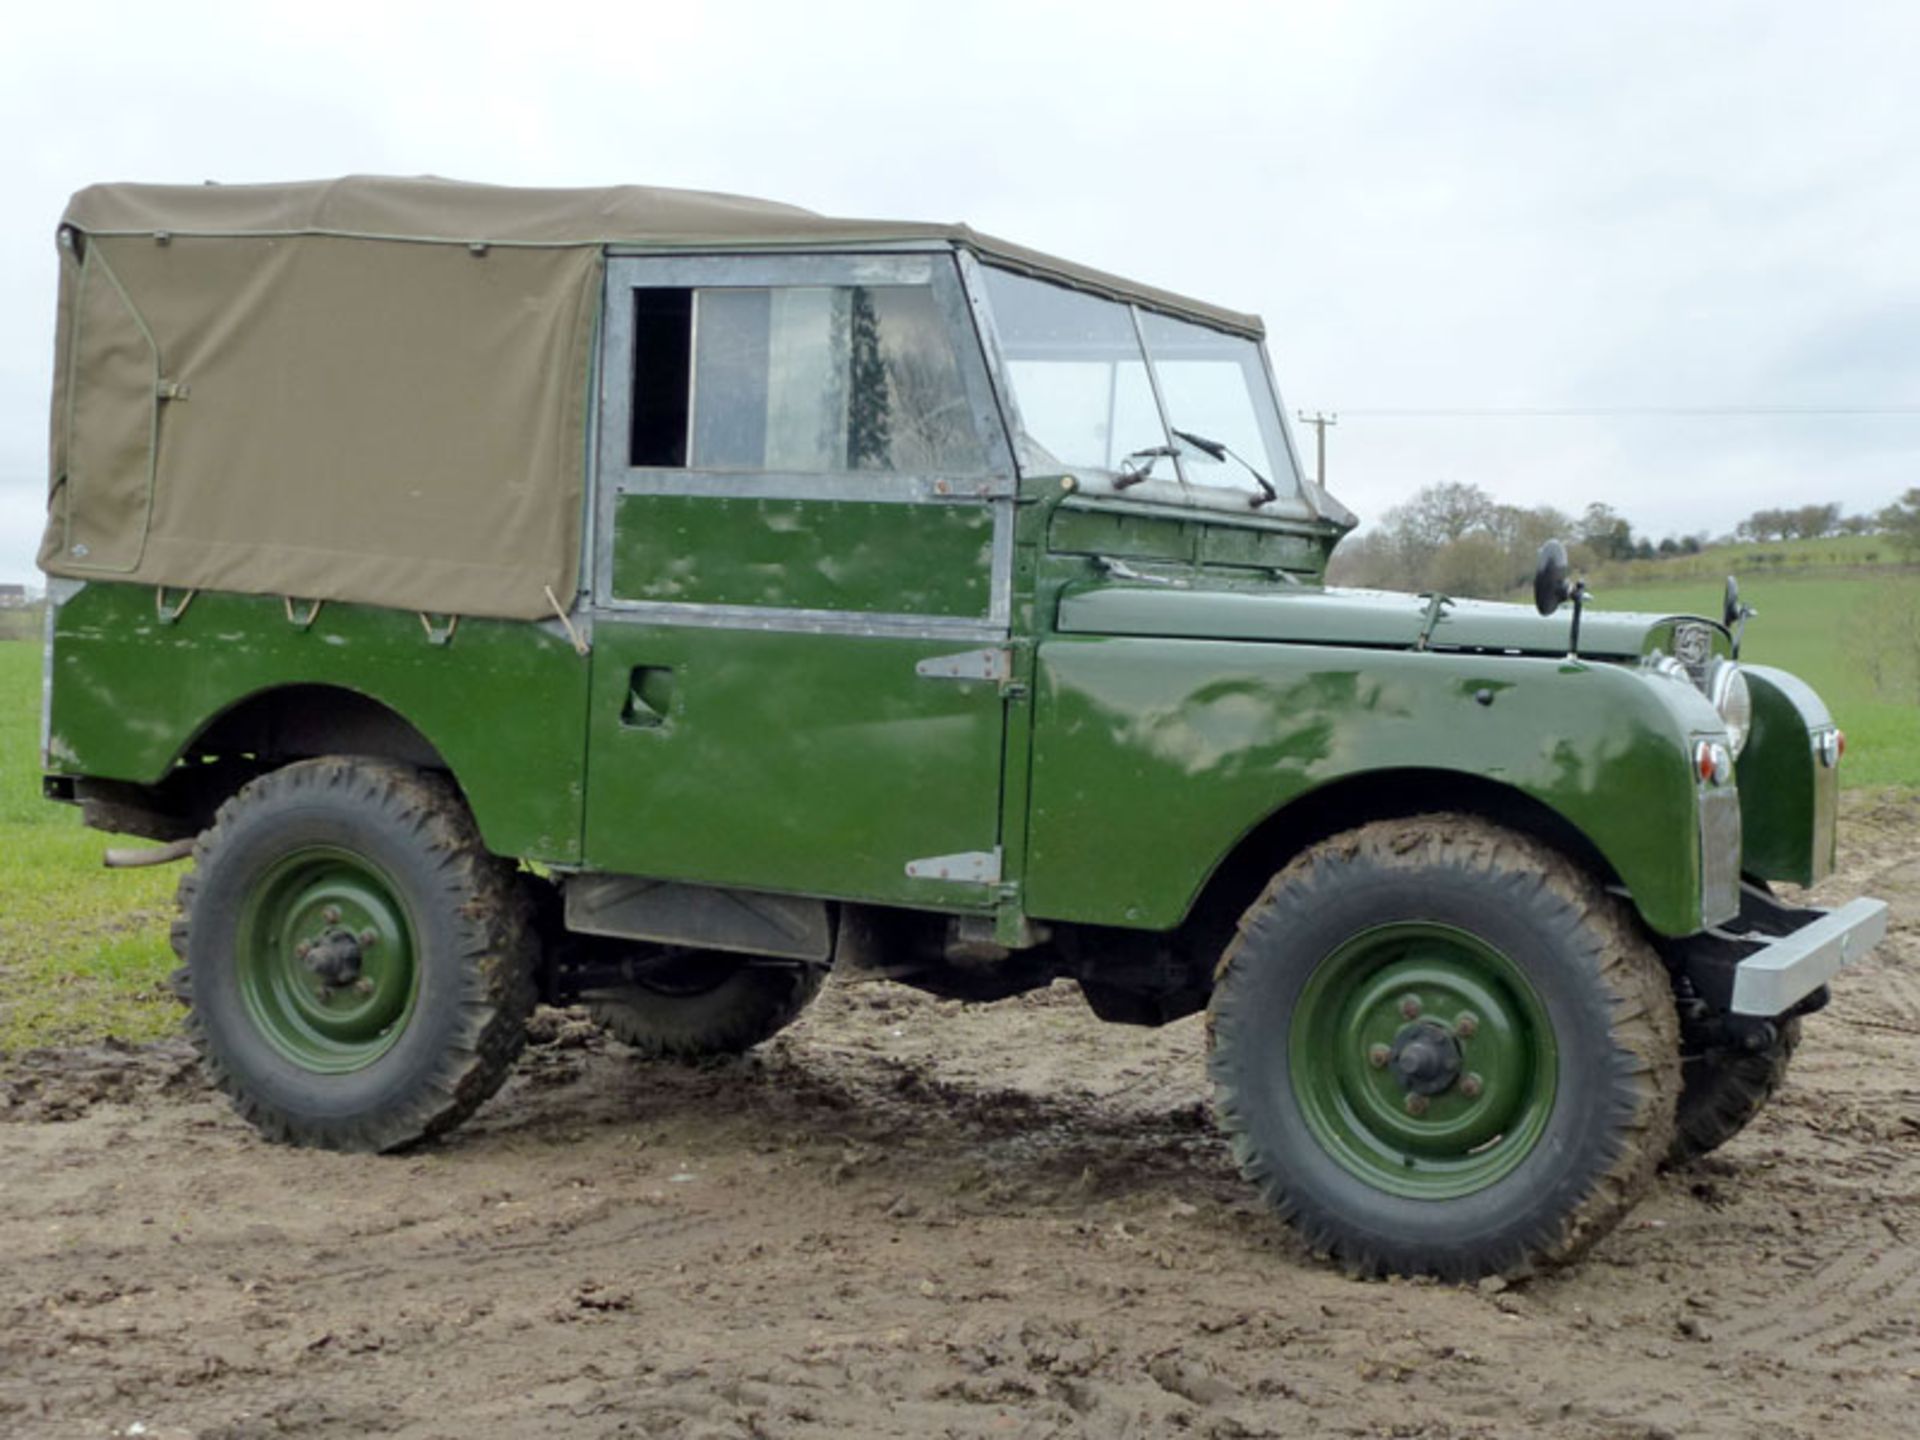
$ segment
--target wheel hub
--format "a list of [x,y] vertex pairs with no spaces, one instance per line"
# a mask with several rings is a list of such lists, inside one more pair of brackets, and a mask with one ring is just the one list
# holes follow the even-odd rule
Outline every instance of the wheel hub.
[[1401,921],[1363,931],[1324,959],[1293,1006],[1289,1067],[1295,1093],[1313,1134],[1342,1166],[1383,1191],[1438,1200],[1473,1193],[1513,1170],[1540,1139],[1553,1108],[1556,1068],[1553,1028],[1521,967],[1478,937],[1449,925]]
[[343,929],[335,927],[323,931],[317,937],[299,942],[295,950],[302,963],[326,984],[337,987],[352,984],[361,977],[363,952],[361,938]]
[[344,1073],[370,1065],[395,1044],[415,1006],[420,980],[414,928],[404,901],[383,871],[362,856],[333,847],[315,845],[288,854],[258,878],[244,908],[239,927],[237,965],[243,999],[263,1038],[288,1061],[315,1073]]
[[1421,1021],[1402,1027],[1389,1048],[1388,1069],[1407,1093],[1432,1097],[1443,1093],[1452,1087],[1462,1072],[1462,1052],[1454,1035],[1432,1021]]

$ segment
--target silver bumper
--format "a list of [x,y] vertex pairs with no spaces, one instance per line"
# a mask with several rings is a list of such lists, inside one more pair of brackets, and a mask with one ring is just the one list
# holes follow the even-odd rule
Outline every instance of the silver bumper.
[[1890,907],[1882,900],[1862,898],[1825,913],[1800,928],[1767,941],[1757,951],[1740,960],[1734,972],[1730,1009],[1733,1014],[1770,1018],[1784,1014],[1833,978],[1841,968],[1859,961],[1886,935]]

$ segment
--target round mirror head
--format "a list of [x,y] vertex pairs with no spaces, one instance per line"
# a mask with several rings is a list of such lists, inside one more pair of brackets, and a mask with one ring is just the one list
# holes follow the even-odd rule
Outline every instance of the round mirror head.
[[1733,575],[1728,575],[1724,592],[1723,613],[1724,623],[1731,630],[1742,618],[1743,612],[1737,580]]
[[1539,551],[1534,581],[1534,597],[1537,609],[1544,616],[1553,614],[1572,593],[1569,577],[1570,563],[1565,546],[1556,538],[1543,543]]

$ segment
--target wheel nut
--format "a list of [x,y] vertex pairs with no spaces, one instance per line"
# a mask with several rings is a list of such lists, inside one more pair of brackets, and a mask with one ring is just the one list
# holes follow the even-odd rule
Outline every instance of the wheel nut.
[[323,1003],[329,1000],[329,989],[325,984],[314,987],[314,993],[315,999]]
[[322,920],[328,924],[337,924],[341,917],[341,912],[337,906],[329,905],[322,912]]
[[356,994],[364,997],[372,994],[375,987],[371,979],[363,977],[355,982],[353,988]]
[[377,933],[373,928],[362,929],[357,938],[359,945],[364,948],[370,948],[376,944],[379,938]]
[[303,960],[310,954],[312,946],[310,942],[304,940],[297,942],[295,948],[296,957]]
[[1410,1093],[1406,1096],[1405,1103],[1407,1111],[1412,1115],[1417,1117],[1425,1114],[1429,1106],[1429,1100],[1427,1096],[1417,1093]]
[[1399,1005],[1399,1012],[1406,1019],[1411,1020],[1417,1018],[1422,1012],[1422,1006],[1419,998],[1411,993],[1401,998]]
[[1455,1033],[1460,1038],[1469,1038],[1476,1033],[1478,1026],[1478,1020],[1476,1015],[1469,1011],[1463,1011],[1457,1018],[1455,1024]]
[[1391,1057],[1390,1047],[1384,1044],[1375,1044],[1369,1047],[1367,1054],[1368,1063],[1375,1068],[1384,1068],[1388,1063]]
[[1459,1080],[1459,1089],[1462,1095],[1470,1099],[1478,1097],[1483,1092],[1483,1080],[1477,1073],[1470,1072]]

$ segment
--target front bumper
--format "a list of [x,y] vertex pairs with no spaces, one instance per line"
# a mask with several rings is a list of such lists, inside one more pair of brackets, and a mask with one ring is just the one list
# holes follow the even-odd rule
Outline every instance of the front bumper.
[[1863,897],[1824,914],[1789,934],[1770,939],[1736,966],[1729,1009],[1733,1014],[1769,1018],[1785,1014],[1832,979],[1842,967],[1858,962],[1885,936],[1890,908],[1885,901]]
[[1776,1019],[1806,1008],[1843,967],[1861,961],[1886,934],[1890,912],[1886,901],[1862,897],[1831,911],[1790,907],[1755,885],[1742,885],[1739,916],[1727,924],[1677,944],[1674,958],[1698,999],[1714,1012],[1759,1019]]

